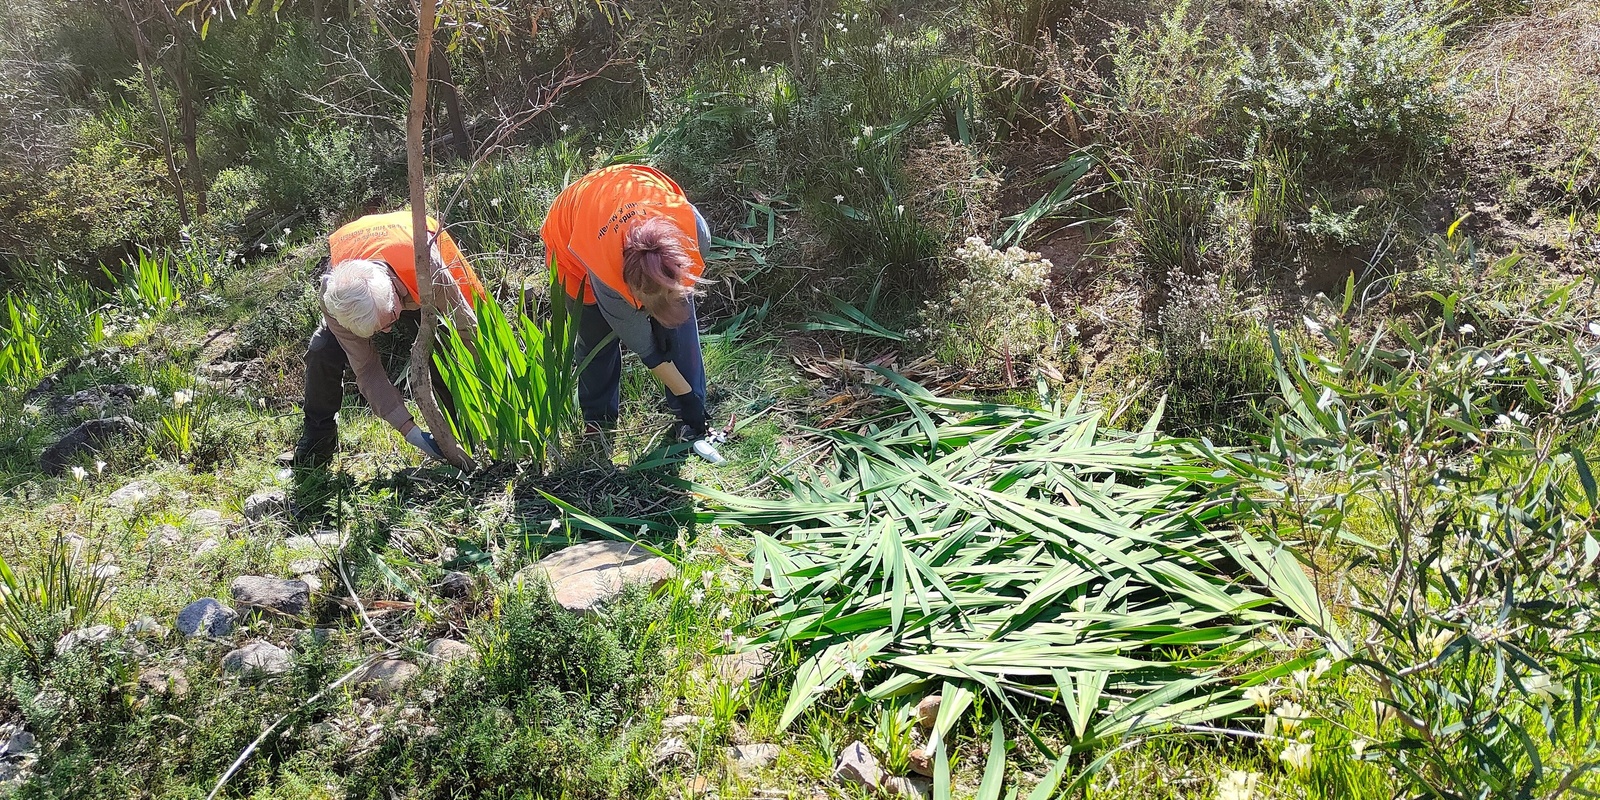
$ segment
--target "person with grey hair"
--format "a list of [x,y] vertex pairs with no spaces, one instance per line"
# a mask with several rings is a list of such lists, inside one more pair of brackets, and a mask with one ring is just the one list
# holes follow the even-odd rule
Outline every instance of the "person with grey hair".
[[[329,237],[331,270],[321,278],[320,304],[323,321],[309,342],[305,358],[304,430],[294,450],[279,457],[279,461],[295,466],[320,466],[330,461],[338,445],[337,414],[343,402],[343,378],[346,367],[354,371],[357,386],[374,413],[396,428],[410,444],[435,460],[443,457],[432,436],[415,423],[396,386],[389,378],[372,340],[377,333],[387,332],[402,318],[420,316],[419,291],[416,275],[410,210],[364,217],[338,229]],[[486,296],[481,282],[448,233],[431,218],[426,221],[433,237],[434,301],[440,313],[449,315],[463,335],[469,337],[477,330],[471,301]],[[432,384],[442,405],[450,405],[449,393],[434,370]]]

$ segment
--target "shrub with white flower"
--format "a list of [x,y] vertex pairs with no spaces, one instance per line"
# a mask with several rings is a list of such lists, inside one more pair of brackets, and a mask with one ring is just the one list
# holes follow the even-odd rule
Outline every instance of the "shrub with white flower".
[[1218,778],[1216,789],[1216,800],[1253,800],[1256,796],[1256,787],[1261,777],[1260,773],[1244,771],[1229,771]]
[[951,364],[989,374],[999,374],[1011,369],[1014,361],[1028,362],[1049,353],[1057,326],[1048,310],[1033,298],[1045,289],[1053,264],[1039,254],[1014,247],[999,251],[977,237],[970,237],[956,252],[954,262],[947,262],[947,288],[943,295],[925,304],[917,334]]

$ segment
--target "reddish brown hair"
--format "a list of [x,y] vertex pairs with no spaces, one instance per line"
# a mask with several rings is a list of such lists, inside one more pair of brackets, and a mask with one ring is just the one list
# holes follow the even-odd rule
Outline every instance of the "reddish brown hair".
[[627,233],[623,248],[623,278],[630,291],[646,310],[664,326],[676,327],[687,321],[689,314],[688,298],[694,291],[685,279],[690,277],[692,263],[685,247],[686,235],[673,220],[663,216],[653,216],[633,226]]

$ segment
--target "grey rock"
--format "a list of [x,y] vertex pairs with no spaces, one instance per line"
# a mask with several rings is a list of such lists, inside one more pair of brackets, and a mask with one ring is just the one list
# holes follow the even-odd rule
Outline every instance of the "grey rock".
[[209,537],[196,545],[193,552],[193,557],[201,557],[219,548],[221,545],[217,539]]
[[858,740],[847,745],[839,754],[835,762],[832,774],[836,781],[860,787],[869,791],[877,791],[883,782],[883,772],[876,758],[863,742]]
[[274,517],[286,517],[292,515],[292,504],[283,490],[267,490],[252,495],[245,500],[242,509],[243,515],[248,522],[257,522]]
[[298,576],[299,580],[306,584],[307,588],[312,592],[317,592],[321,591],[323,584],[321,580],[314,574],[303,574]]
[[121,487],[110,494],[106,500],[107,504],[120,510],[129,510],[148,500],[160,492],[160,487],[152,482],[143,480],[136,480]]
[[142,695],[175,699],[179,699],[187,695],[190,687],[184,672],[174,669],[152,668],[142,671],[138,678],[138,689]]
[[31,733],[25,730],[16,730],[9,737],[3,749],[0,753],[9,758],[29,753],[37,747],[36,737]]
[[663,733],[671,735],[681,735],[697,729],[709,722],[709,718],[695,715],[677,715],[663,719],[662,728]]
[[650,762],[652,769],[659,771],[672,767],[681,767],[694,763],[694,753],[685,740],[679,737],[667,737],[657,744],[650,754]]
[[932,694],[923,698],[918,704],[916,708],[917,724],[925,729],[931,729],[934,725],[938,715],[943,697],[939,694]]
[[186,525],[204,531],[221,531],[226,527],[227,517],[223,512],[212,509],[197,509],[187,514],[184,519]]
[[477,656],[476,649],[464,642],[450,639],[440,638],[432,641],[425,647],[425,652],[442,662],[447,663],[462,660],[471,660]]
[[363,694],[374,699],[383,699],[391,696],[400,689],[420,671],[419,667],[412,663],[396,659],[385,659],[374,662],[366,667],[354,682],[362,687]]
[[291,573],[298,575],[316,574],[324,569],[325,563],[321,559],[310,558],[306,559],[298,559],[290,563],[289,568]]
[[84,389],[53,401],[49,407],[51,412],[59,416],[71,416],[87,411],[92,411],[102,416],[106,411],[132,406],[143,394],[143,387],[127,384],[107,384]]
[[258,576],[239,576],[230,585],[230,591],[234,599],[243,607],[249,609],[265,609],[292,616],[299,616],[308,608],[310,587],[302,580],[288,580]]
[[670,562],[636,545],[614,541],[594,541],[577,544],[558,551],[519,571],[513,580],[520,585],[544,580],[548,583],[557,602],[570,611],[591,612],[620,595],[628,584],[642,584],[654,590],[677,576],[677,569]]
[[284,540],[284,545],[291,550],[317,550],[325,552],[337,551],[343,547],[346,542],[346,537],[338,531],[324,530],[319,530],[308,536],[303,535],[291,536]]
[[281,675],[290,671],[292,664],[290,654],[285,650],[265,641],[256,640],[230,652],[223,656],[221,664],[224,671],[246,677],[265,677]]
[[776,763],[781,754],[781,746],[774,744],[765,743],[733,746],[725,750],[734,770],[739,774],[747,777],[770,767]]
[[441,596],[452,598],[464,598],[470,596],[473,586],[473,578],[465,572],[452,571],[446,573],[435,588]]
[[85,421],[49,447],[41,455],[39,461],[41,470],[49,475],[58,476],[64,474],[69,467],[83,459],[88,454],[100,454],[104,448],[119,440],[126,438],[143,438],[147,430],[131,417],[124,415]]
[[96,578],[104,580],[108,580],[121,573],[122,569],[114,564],[106,564],[104,563],[93,566],[89,573]]
[[149,538],[159,542],[163,546],[172,547],[181,543],[183,539],[182,531],[176,526],[169,524],[162,524],[152,531]]
[[114,629],[108,625],[97,625],[70,631],[59,638],[55,645],[56,653],[65,653],[81,645],[102,643],[109,640],[114,635]]
[[884,779],[882,785],[882,794],[888,798],[897,798],[901,800],[926,800],[932,796],[932,784],[930,779],[919,776],[892,776]]
[[205,598],[192,602],[178,613],[175,626],[186,637],[204,636],[211,637],[225,637],[232,632],[237,616],[235,611],[214,598]]
[[711,662],[712,671],[719,679],[731,686],[737,687],[746,686],[753,688],[761,679],[773,658],[771,646],[761,646],[756,648],[739,653],[714,656]]

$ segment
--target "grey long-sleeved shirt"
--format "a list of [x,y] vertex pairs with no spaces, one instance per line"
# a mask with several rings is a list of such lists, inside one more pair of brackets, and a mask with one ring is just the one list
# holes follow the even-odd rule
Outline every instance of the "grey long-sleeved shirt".
[[[623,345],[636,354],[647,368],[653,369],[668,360],[666,354],[660,351],[656,343],[649,313],[642,308],[635,307],[617,291],[612,289],[590,271],[589,284],[595,295],[599,311]],[[709,258],[710,232],[698,209],[694,209],[697,225],[696,244],[703,260]]]
[[[319,304],[323,317],[323,325],[332,332],[346,354],[361,393],[374,413],[397,429],[412,421],[412,416],[398,389],[389,378],[371,339],[360,337],[336,321],[322,304],[319,291]],[[475,336],[477,325],[474,312],[448,269],[436,264],[434,287],[437,310],[449,316],[462,336],[470,342]],[[399,279],[391,271],[390,276],[403,310],[410,311],[420,310],[421,306]],[[327,278],[325,274],[321,280],[325,287]]]

